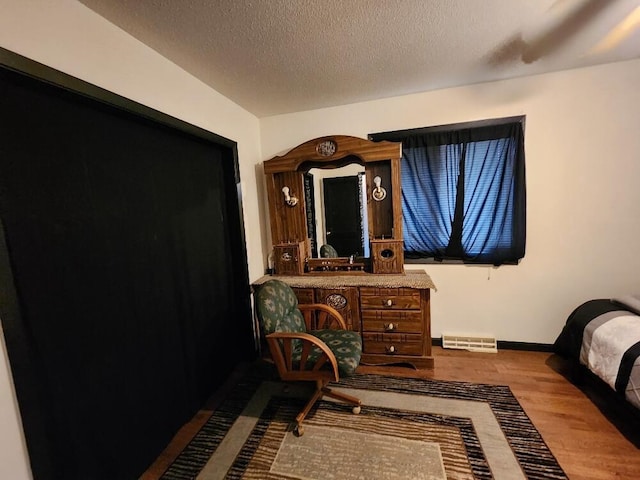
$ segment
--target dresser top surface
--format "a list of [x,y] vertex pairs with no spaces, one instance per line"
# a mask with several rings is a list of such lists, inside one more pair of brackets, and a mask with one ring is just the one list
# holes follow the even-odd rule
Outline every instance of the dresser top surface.
[[260,285],[271,279],[277,279],[282,281],[293,287],[300,288],[329,288],[350,287],[406,288],[429,289],[436,290],[436,287],[429,275],[423,270],[406,270],[404,274],[386,274],[382,275],[366,274],[351,275],[347,274],[343,275],[302,275],[298,276],[276,275],[266,275],[253,282],[253,285]]

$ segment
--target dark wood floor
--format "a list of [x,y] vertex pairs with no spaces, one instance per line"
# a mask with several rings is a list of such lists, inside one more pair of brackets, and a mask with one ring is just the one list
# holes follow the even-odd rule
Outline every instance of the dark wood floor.
[[[422,371],[401,367],[360,367],[360,372],[495,384],[508,385],[571,480],[604,480],[615,479],[636,480],[640,478],[640,451],[615,425],[622,421],[622,431],[628,425],[620,415],[603,413],[585,393],[566,379],[568,367],[562,359],[550,353],[502,350],[495,354],[448,350],[434,347],[435,369]],[[196,417],[179,432],[165,451],[143,476],[141,480],[156,480],[205,421],[223,393],[223,388]]]

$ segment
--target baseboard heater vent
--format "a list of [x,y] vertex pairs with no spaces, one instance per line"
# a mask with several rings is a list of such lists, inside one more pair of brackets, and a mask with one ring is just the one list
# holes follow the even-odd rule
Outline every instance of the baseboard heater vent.
[[462,349],[475,352],[497,353],[497,341],[495,337],[491,335],[474,335],[460,334],[442,333],[442,348],[458,349]]

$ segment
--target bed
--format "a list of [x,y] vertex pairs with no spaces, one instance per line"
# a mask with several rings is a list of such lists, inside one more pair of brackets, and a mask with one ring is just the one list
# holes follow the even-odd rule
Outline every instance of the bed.
[[631,406],[634,412],[640,413],[640,294],[608,299],[596,299],[587,301],[576,308],[569,316],[560,334],[554,344],[554,351],[561,356],[569,359],[583,367],[609,387],[612,393]]

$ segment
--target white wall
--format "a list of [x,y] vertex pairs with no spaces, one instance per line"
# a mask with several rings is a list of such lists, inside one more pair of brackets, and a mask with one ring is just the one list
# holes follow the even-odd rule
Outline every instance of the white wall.
[[[330,134],[352,135],[364,138],[370,133],[526,114],[525,142],[527,185],[527,252],[520,265],[495,268],[457,265],[425,265],[438,289],[432,296],[432,331],[435,338],[443,332],[493,333],[500,340],[527,342],[552,343],[572,309],[587,299],[640,291],[640,256],[636,253],[640,231],[640,136],[637,132],[640,120],[640,60],[615,64],[393,98],[332,108],[271,117],[261,120],[262,151],[265,160],[281,154],[309,139]],[[405,268],[420,268],[416,264]]]
[[[0,0],[0,46],[24,56],[235,141],[238,146],[250,278],[255,279],[264,273],[263,231],[254,227],[260,224],[258,197],[259,191],[256,182],[256,166],[261,160],[258,119],[102,18],[81,4],[72,0]],[[31,476],[4,343],[0,340],[0,479],[26,480]]]
[[20,480],[31,479],[31,474],[24,437],[22,431],[22,424],[18,411],[18,407],[9,366],[7,353],[4,341],[4,336],[0,324],[0,478]]

